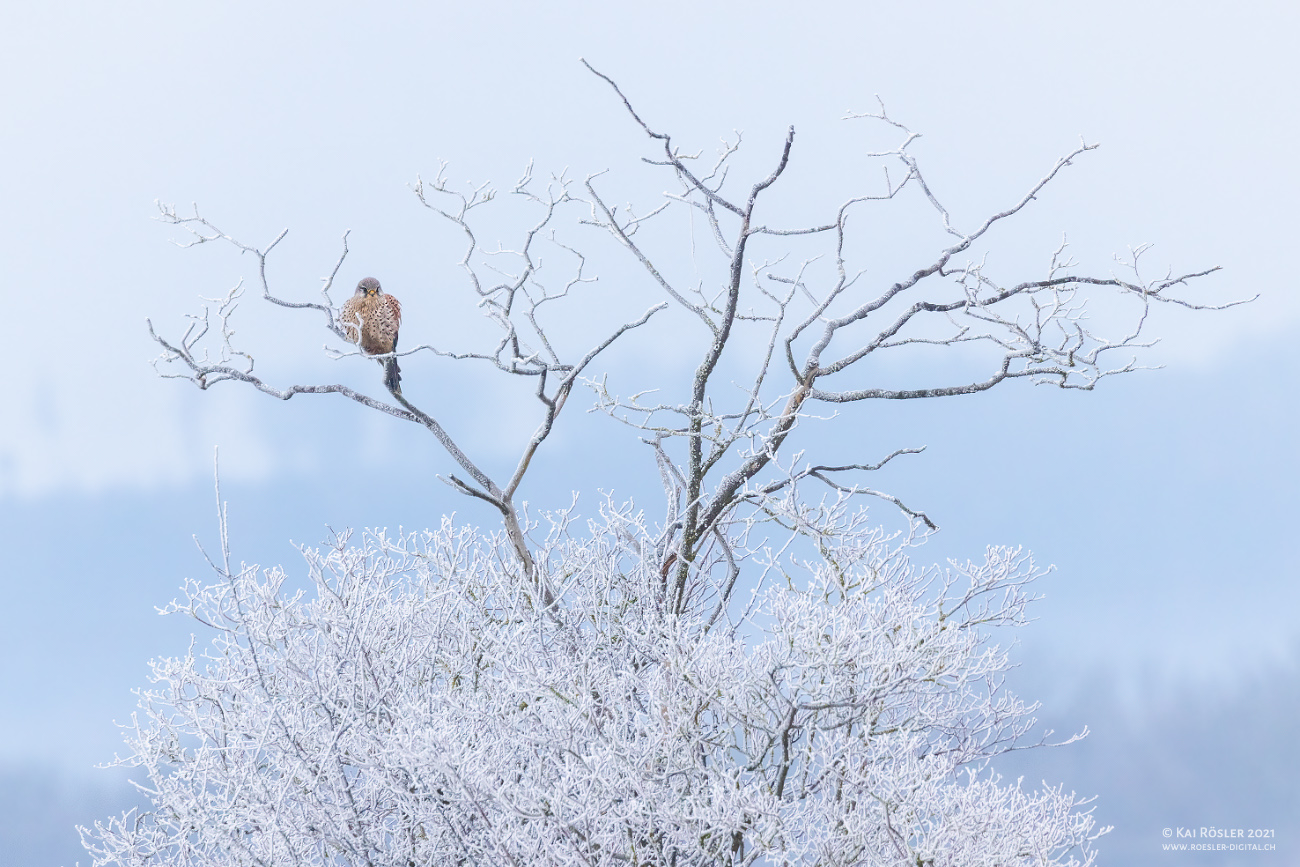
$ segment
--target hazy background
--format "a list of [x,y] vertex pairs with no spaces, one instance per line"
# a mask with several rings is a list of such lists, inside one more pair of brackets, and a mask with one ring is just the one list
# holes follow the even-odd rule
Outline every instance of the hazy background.
[[[280,403],[233,385],[206,393],[155,376],[144,317],[175,336],[199,301],[255,274],[255,260],[226,249],[178,250],[179,231],[154,222],[154,200],[190,204],[245,242],[263,245],[289,227],[271,268],[281,295],[312,299],[351,228],[344,286],[373,273],[404,302],[403,343],[454,340],[468,329],[458,238],[407,189],[448,159],[450,179],[511,183],[531,158],[539,171],[635,177],[645,139],[579,56],[617,78],[647,120],[693,151],[741,129],[752,166],[765,174],[788,124],[799,130],[785,200],[812,213],[877,181],[856,170],[866,137],[843,113],[872,110],[876,93],[923,138],[915,149],[960,226],[1015,200],[1082,136],[1103,145],[1065,173],[998,248],[1008,269],[1037,275],[1063,230],[1089,262],[1151,241],[1153,270],[1225,266],[1201,291],[1222,300],[1261,293],[1258,303],[1222,314],[1157,316],[1151,332],[1166,338],[1146,359],[1167,368],[1123,378],[1087,395],[1011,385],[978,397],[875,409],[845,427],[842,446],[866,459],[903,445],[929,447],[878,481],[945,527],[923,555],[978,557],[986,544],[1023,544],[1057,567],[1020,645],[1018,690],[1043,701],[1043,726],[1094,732],[1083,744],[1009,761],[1004,772],[1098,796],[1105,864],[1294,864],[1300,856],[1300,756],[1293,729],[1300,710],[1300,598],[1295,551],[1297,299],[1290,270],[1297,194],[1295,9],[1284,4],[1108,3],[801,3],[475,4],[355,7],[350,4],[12,4],[0,13],[0,277],[5,301],[0,486],[0,866],[89,863],[71,830],[132,803],[121,775],[92,767],[112,757],[152,656],[184,652],[190,624],[154,614],[203,564],[191,536],[213,543],[212,447],[219,444],[236,556],[294,567],[293,543],[319,543],[329,526],[427,527],[447,510],[489,527],[492,518],[434,480],[450,463],[425,436],[330,396]],[[571,490],[654,494],[605,421],[576,413],[564,419],[526,496],[541,507],[564,505]],[[493,461],[508,462],[527,417],[478,400],[478,379],[429,360],[410,360],[406,380]],[[346,368],[322,356],[317,325],[249,301],[237,325],[275,382],[338,380]],[[1163,827],[1276,828],[1276,853],[1161,853]],[[651,293],[607,275],[601,290]],[[612,359],[628,366],[663,342]]]

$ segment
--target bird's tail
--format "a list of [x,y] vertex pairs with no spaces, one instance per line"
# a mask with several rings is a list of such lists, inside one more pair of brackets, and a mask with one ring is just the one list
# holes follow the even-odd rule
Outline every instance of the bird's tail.
[[383,359],[385,370],[385,386],[391,391],[400,394],[401,390],[400,384],[401,378],[399,366],[395,358]]

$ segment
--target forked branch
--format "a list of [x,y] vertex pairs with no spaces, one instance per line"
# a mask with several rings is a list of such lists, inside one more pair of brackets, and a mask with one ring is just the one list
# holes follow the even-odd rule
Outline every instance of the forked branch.
[[[538,311],[568,299],[573,288],[595,280],[583,274],[583,254],[549,236],[549,240],[573,257],[575,269],[560,287],[553,289],[541,281],[541,263],[534,250],[555,221],[557,211],[572,201],[565,178],[555,178],[542,195],[531,191],[531,167],[512,192],[542,211],[517,250],[500,248],[481,257],[469,212],[495,198],[485,186],[460,194],[447,185],[444,169],[430,186],[418,181],[415,192],[422,202],[456,225],[469,240],[462,264],[484,313],[502,332],[492,351],[449,350],[425,343],[392,355],[404,357],[425,353],[461,360],[487,360],[506,374],[536,377],[534,396],[541,406],[542,419],[529,438],[510,478],[503,486],[460,446],[434,415],[420,408],[399,390],[389,389],[390,403],[343,384],[295,384],[280,388],[254,373],[255,354],[235,344],[232,321],[243,292],[240,283],[223,298],[209,302],[178,341],[162,337],[149,321],[149,334],[164,350],[156,365],[163,377],[187,379],[203,390],[226,381],[241,382],[277,399],[287,400],[298,394],[339,394],[358,404],[427,428],[467,478],[449,474],[448,483],[458,491],[488,503],[501,514],[506,533],[525,573],[537,583],[544,606],[556,602],[539,574],[513,501],[535,454],[550,434],[578,378],[600,354],[626,333],[645,325],[666,304],[653,305],[641,317],[625,323],[570,361],[550,337]],[[323,284],[323,303],[289,301],[272,292],[266,273],[267,257],[286,235],[282,231],[265,249],[240,242],[200,215],[180,216],[172,207],[160,206],[163,221],[183,227],[192,237],[183,247],[219,241],[256,256],[263,299],[280,307],[321,313],[325,329],[340,340],[348,341],[329,293],[348,253],[346,233],[342,252]],[[458,203],[454,209],[439,209],[430,202],[429,191],[450,197]],[[326,346],[326,354],[336,359],[367,355],[362,350],[342,351]],[[479,271],[485,266],[506,277],[505,282],[486,282]],[[512,256],[522,267],[505,273],[496,263]],[[184,372],[172,372],[171,364],[179,364]]]

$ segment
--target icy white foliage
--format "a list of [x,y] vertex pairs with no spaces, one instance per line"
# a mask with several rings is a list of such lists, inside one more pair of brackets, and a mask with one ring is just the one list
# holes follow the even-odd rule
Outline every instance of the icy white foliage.
[[1085,803],[1060,789],[1027,790],[992,773],[989,759],[1025,742],[1034,711],[1002,687],[1009,660],[993,631],[1022,624],[1029,585],[1040,573],[1020,550],[989,548],[984,562],[921,570],[908,559],[912,537],[887,535],[844,506],[823,512],[801,558],[756,550],[750,562],[761,589],[716,618],[703,597],[677,614],[651,552],[654,536],[633,510],[608,507],[581,532],[562,514],[537,548],[536,562],[556,599],[546,608],[505,541],[444,521],[439,530],[394,539],[368,534],[356,545],[345,534],[328,550],[305,550],[309,589],[290,592],[286,572],[217,562],[215,584],[190,583],[174,608],[207,625],[186,656],[154,662],[154,688],[141,693],[141,712],[127,738],[154,808],[82,831],[98,865],[429,865],[1085,865],[1094,862],[1090,843],[1100,833]]

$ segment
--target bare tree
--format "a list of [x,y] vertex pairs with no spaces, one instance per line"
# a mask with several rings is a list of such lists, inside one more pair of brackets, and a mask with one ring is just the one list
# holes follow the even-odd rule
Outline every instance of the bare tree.
[[[443,168],[432,182],[416,181],[418,200],[460,230],[467,241],[461,266],[485,316],[500,329],[496,346],[480,351],[450,350],[426,344],[400,352],[404,356],[427,352],[467,361],[486,361],[508,375],[533,378],[541,418],[508,479],[494,480],[452,439],[436,418],[394,390],[391,404],[339,384],[274,387],[253,374],[253,355],[233,345],[230,323],[242,285],[203,314],[178,341],[150,333],[163,348],[162,363],[182,363],[185,377],[204,389],[226,380],[242,381],[283,400],[300,393],[338,393],[375,410],[427,427],[468,478],[446,477],[457,490],[487,502],[498,512],[525,573],[536,572],[514,500],[532,460],[595,358],[626,333],[642,326],[670,303],[686,313],[704,339],[688,396],[677,403],[649,403],[612,394],[606,376],[588,377],[601,408],[640,431],[655,451],[670,505],[656,551],[675,610],[683,611],[693,590],[702,591],[700,557],[716,547],[731,566],[722,587],[735,587],[735,559],[727,551],[726,525],[802,478],[812,478],[835,490],[884,498],[933,530],[929,516],[850,478],[920,449],[903,447],[873,462],[790,465],[790,439],[813,405],[951,397],[979,392],[1016,379],[1088,391],[1107,377],[1136,370],[1149,312],[1160,303],[1207,310],[1231,305],[1197,305],[1176,293],[1218,267],[1147,279],[1139,269],[1143,246],[1119,263],[1126,276],[1080,273],[1061,242],[1039,278],[1000,279],[982,259],[966,258],[998,223],[1023,213],[1060,172],[1097,146],[1081,142],[1011,204],[967,229],[958,228],[909,149],[919,136],[880,109],[849,118],[875,121],[897,131],[901,140],[895,148],[868,156],[901,162],[903,172],[891,176],[886,165],[880,192],[847,198],[825,222],[808,226],[771,225],[759,219],[765,194],[780,181],[791,159],[795,133],[791,127],[769,174],[731,193],[728,170],[740,141],[726,143],[714,163],[698,173],[670,137],[645,123],[612,79],[587,66],[609,85],[661,154],[644,161],[663,168],[679,187],[643,213],[610,205],[598,189],[600,174],[585,178],[580,191],[562,175],[537,192],[531,166],[510,192],[536,208],[539,217],[515,247],[483,251],[474,230],[473,214],[497,198],[486,184],[462,192],[450,188]],[[602,229],[632,255],[665,298],[577,355],[562,357],[541,316],[571,299],[572,288],[587,280],[584,255],[554,234],[562,212],[577,206],[588,211],[584,223]],[[862,208],[889,202],[911,187],[925,197],[950,241],[910,272],[884,284],[855,269],[850,219]],[[679,254],[651,252],[636,236],[649,224],[683,209],[703,216],[723,265],[718,283],[681,286],[659,260]],[[927,387],[892,387],[865,376],[877,353],[904,348],[986,348],[984,367]],[[265,262],[285,233],[261,249],[237,241],[197,214],[183,216],[163,206],[163,219],[192,231],[191,245],[223,240],[257,256],[263,299],[279,306],[313,312],[336,337],[346,340],[329,293],[347,255],[347,245],[323,286],[323,302],[294,302],[275,295],[267,282]],[[1087,316],[1087,290],[1112,292],[1132,303],[1129,329],[1111,337],[1093,330]],[[753,333],[764,348],[741,386],[719,374],[720,361]],[[566,280],[547,284],[537,249],[542,239],[571,254],[574,265]],[[782,242],[824,237],[824,249],[794,265]],[[811,280],[809,267],[825,254],[834,265],[830,272]],[[204,351],[209,336],[219,347]]]
[[[1004,208],[961,229],[913,155],[917,135],[880,109],[848,119],[879,124],[898,144],[871,157],[884,161],[881,188],[847,198],[820,223],[784,226],[768,203],[796,153],[791,128],[767,172],[738,185],[732,177],[739,138],[706,165],[642,118],[612,79],[589,67],[613,91],[655,152],[645,159],[674,185],[650,206],[615,205],[603,173],[537,184],[530,168],[510,191],[535,216],[514,246],[481,247],[478,216],[501,201],[487,185],[456,191],[440,173],[414,187],[419,201],[465,237],[464,281],[498,335],[479,350],[423,344],[400,352],[490,365],[511,377],[531,377],[538,422],[508,477],[498,478],[395,386],[381,399],[341,384],[273,386],[261,378],[231,326],[243,284],[210,305],[178,340],[151,333],[163,349],[159,370],[200,386],[239,381],[277,398],[330,392],[429,430],[459,468],[446,481],[501,514],[505,541],[480,540],[452,527],[406,539],[340,537],[326,553],[305,551],[317,597],[282,599],[283,572],[232,566],[224,527],[214,586],[192,584],[173,608],[219,630],[210,657],[162,661],[130,741],[158,809],[86,832],[98,863],[148,864],[182,854],[187,863],[906,864],[1090,864],[1096,829],[1084,802],[1055,788],[1027,794],[988,772],[992,757],[1031,745],[1032,709],[1004,693],[1005,654],[985,646],[991,627],[1020,625],[1036,570],[1020,552],[991,548],[984,562],[919,571],[906,560],[908,546],[936,527],[926,514],[862,479],[915,446],[837,464],[806,458],[811,427],[841,404],[971,395],[1016,379],[1081,391],[1137,368],[1150,312],[1162,304],[1214,310],[1185,296],[1189,283],[1218,269],[1145,277],[1138,247],[1111,273],[1086,273],[1057,246],[1041,274],[1007,279],[987,263],[995,227],[1026,212],[1060,173],[1096,146],[1081,142]],[[521,483],[579,382],[593,390],[595,405],[647,443],[665,492],[665,516],[654,525],[629,506],[605,502],[588,536],[575,533],[573,511],[531,521],[517,504]],[[554,324],[579,321],[589,255],[609,238],[626,251],[656,297],[643,312],[567,351]],[[865,270],[860,214],[918,195],[947,238],[932,254],[887,280]],[[692,376],[622,396],[627,370],[596,370],[595,359],[631,332],[659,327],[696,342]],[[163,219],[192,232],[191,244],[226,242],[257,257],[263,300],[314,315],[334,338],[347,343],[330,291],[347,258],[347,238],[317,301],[292,301],[271,290],[264,266],[284,233],[262,249],[239,242],[201,216],[163,207]],[[661,228],[678,215],[703,230],[711,250],[705,278],[683,278],[683,252]],[[887,381],[880,354],[927,353],[949,360],[929,385]],[[906,516],[909,529],[892,536],[868,525],[858,497],[885,499]],[[1127,306],[1128,319],[1111,334],[1089,318],[1088,301],[1105,295]],[[546,244],[567,263],[560,277],[542,264]],[[338,360],[366,353],[326,348]]]

